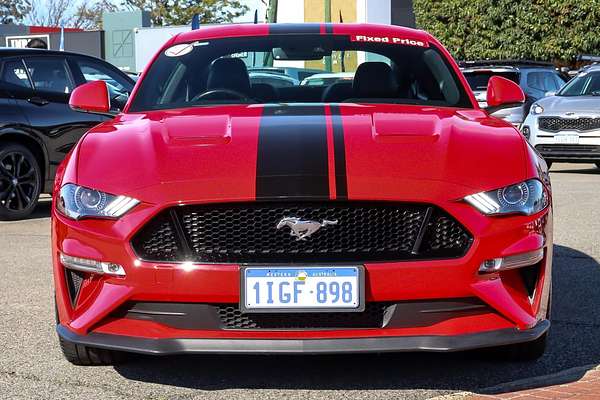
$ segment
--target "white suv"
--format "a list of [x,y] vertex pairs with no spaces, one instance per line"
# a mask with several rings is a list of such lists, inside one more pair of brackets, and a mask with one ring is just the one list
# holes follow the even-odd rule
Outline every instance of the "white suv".
[[554,95],[536,101],[531,107],[530,112],[523,124],[522,132],[546,160],[549,166],[554,162],[593,163],[600,169],[600,65],[592,65],[581,72]]

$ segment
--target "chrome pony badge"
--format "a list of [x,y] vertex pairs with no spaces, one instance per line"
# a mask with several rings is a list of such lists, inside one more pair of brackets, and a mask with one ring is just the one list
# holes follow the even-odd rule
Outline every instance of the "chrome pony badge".
[[290,234],[291,236],[296,237],[296,240],[305,240],[321,228],[330,225],[337,225],[338,221],[323,220],[322,222],[313,221],[309,220],[302,220],[296,217],[284,217],[278,222],[277,227],[278,230],[286,226],[291,229]]

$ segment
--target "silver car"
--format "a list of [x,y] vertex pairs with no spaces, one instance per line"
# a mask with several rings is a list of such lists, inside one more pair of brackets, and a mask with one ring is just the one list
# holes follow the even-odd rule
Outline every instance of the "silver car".
[[530,112],[523,124],[522,132],[546,160],[549,165],[553,162],[594,163],[600,169],[600,65],[593,65],[583,70],[554,95],[536,101],[531,107]]

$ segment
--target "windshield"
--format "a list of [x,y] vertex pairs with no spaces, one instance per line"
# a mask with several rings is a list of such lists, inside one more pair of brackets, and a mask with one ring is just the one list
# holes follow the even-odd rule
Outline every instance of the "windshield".
[[566,84],[557,94],[560,96],[600,96],[600,71],[594,71],[592,72],[583,72]]
[[519,84],[519,74],[516,72],[495,72],[487,70],[485,71],[469,71],[463,72],[470,86],[473,91],[483,91],[487,90],[488,80],[493,76],[498,76],[506,78],[518,84]]
[[[130,112],[220,104],[356,102],[411,104],[472,108],[468,95],[448,62],[438,50],[425,43],[405,40],[408,44],[376,43],[357,40],[361,36],[323,35],[271,35],[262,37],[227,38],[174,45],[162,52],[151,66],[130,106]],[[309,84],[302,84],[301,76],[313,75],[318,72],[326,74],[325,79],[317,79]],[[267,71],[276,69],[276,74],[258,75],[260,69]]]

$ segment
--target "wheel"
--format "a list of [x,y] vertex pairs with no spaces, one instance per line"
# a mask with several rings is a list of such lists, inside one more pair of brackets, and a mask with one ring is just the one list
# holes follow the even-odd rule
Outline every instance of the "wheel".
[[75,365],[86,366],[94,366],[113,365],[121,363],[125,360],[124,353],[120,352],[96,348],[76,344],[59,337],[60,346],[63,354],[66,360]]
[[[92,366],[113,365],[121,363],[126,360],[125,354],[121,352],[113,351],[102,349],[94,348],[76,344],[64,339],[59,336],[59,341],[62,352],[66,360],[75,365],[88,366]],[[59,324],[59,319],[58,310],[55,296],[55,318],[56,324]]]
[[546,161],[547,167],[549,171],[551,167],[552,166],[552,162],[550,161]]
[[600,162],[596,162],[598,163],[595,163],[596,167],[600,169]]
[[38,202],[41,189],[42,180],[40,167],[37,162],[33,154],[25,147],[19,144],[13,143],[0,144],[0,220],[16,220],[25,218],[33,212]]

